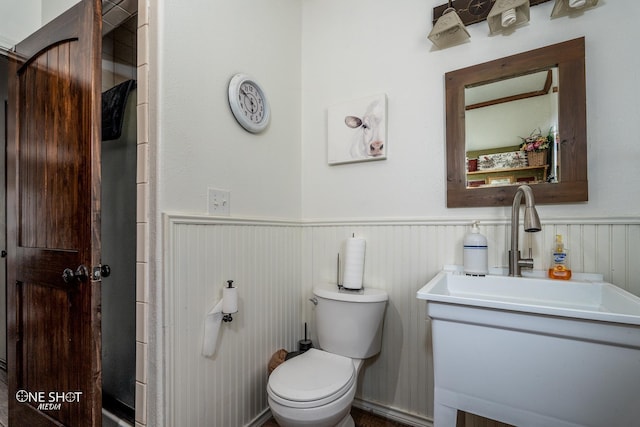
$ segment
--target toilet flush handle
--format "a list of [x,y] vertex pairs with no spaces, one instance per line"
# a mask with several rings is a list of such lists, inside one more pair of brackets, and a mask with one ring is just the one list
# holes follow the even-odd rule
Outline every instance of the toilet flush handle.
[[314,298],[309,298],[309,301],[313,303],[314,305],[318,305],[318,301],[317,298],[313,297]]

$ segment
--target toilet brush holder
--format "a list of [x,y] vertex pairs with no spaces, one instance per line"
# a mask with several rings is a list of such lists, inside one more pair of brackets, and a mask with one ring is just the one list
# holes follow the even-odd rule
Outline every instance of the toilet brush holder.
[[289,360],[289,359],[297,356],[304,353],[313,347],[312,340],[308,339],[307,330],[307,324],[305,321],[304,334],[304,339],[298,341],[298,350],[291,352],[286,355],[285,360]]
[[298,350],[301,352],[305,352],[313,347],[312,341],[307,339],[303,339],[298,342]]
[[313,347],[312,340],[308,339],[307,328],[307,324],[305,321],[304,328],[304,339],[299,341],[298,346],[298,350],[301,352],[305,352],[311,348]]

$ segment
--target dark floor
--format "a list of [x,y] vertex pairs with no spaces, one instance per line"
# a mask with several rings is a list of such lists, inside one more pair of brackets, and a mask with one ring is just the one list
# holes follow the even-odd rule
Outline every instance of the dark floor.
[[[351,414],[354,420],[356,427],[410,427],[404,424],[387,419],[364,410],[352,407]],[[488,419],[472,414],[470,414],[459,411],[456,425],[459,427],[516,427],[511,425]],[[279,427],[273,418],[264,423],[261,427]]]
[[[386,419],[364,410],[352,407],[351,414],[354,420],[356,427],[409,427],[404,424]],[[278,425],[273,418],[272,418],[262,425],[262,427],[278,427]]]

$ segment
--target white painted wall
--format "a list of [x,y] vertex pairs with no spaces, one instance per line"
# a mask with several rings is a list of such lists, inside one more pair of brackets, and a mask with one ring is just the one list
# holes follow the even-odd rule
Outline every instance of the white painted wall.
[[[300,2],[283,0],[253,1],[246,0],[234,1],[185,0],[160,2],[161,19],[158,50],[160,57],[159,69],[158,106],[160,150],[159,155],[159,206],[162,211],[176,211],[207,214],[207,191],[209,187],[231,190],[231,215],[284,218],[299,218],[301,186],[300,161],[301,140],[300,75],[301,45]],[[237,124],[230,111],[227,96],[228,82],[234,74],[240,72],[250,74],[264,87],[271,106],[271,125],[264,133],[256,135],[246,132]]]
[[52,20],[56,17],[76,4],[79,3],[79,0],[41,0],[41,24],[44,25]]
[[78,2],[78,0],[20,0],[19,2],[10,0],[0,0],[0,48],[9,49],[48,22]]
[[[640,2],[625,2],[625,7],[604,1],[578,18],[549,19],[553,1],[531,8],[531,23],[509,35],[489,36],[486,22],[470,26],[471,42],[444,50],[436,50],[426,38],[431,28],[432,7],[445,2],[438,0],[373,1],[367,0],[305,0],[303,4],[302,47],[302,130],[302,217],[306,219],[402,217],[506,217],[508,208],[447,209],[445,202],[445,161],[444,72],[582,36],[586,37],[589,203],[540,207],[541,217],[640,216],[640,200],[629,196],[625,188],[635,188],[640,182],[636,161],[640,156],[637,123],[640,113],[635,75],[640,66],[636,43],[640,32],[635,21],[640,12]],[[388,95],[388,161],[328,167],[326,159],[326,108],[339,102],[382,92]]]
[[[313,320],[306,301],[313,283],[334,278],[335,254],[344,238],[354,231],[368,239],[366,283],[391,290],[392,300],[387,311],[384,353],[365,370],[358,396],[389,409],[413,414],[428,424],[432,411],[432,372],[422,304],[415,299],[415,292],[445,264],[461,262],[461,241],[469,220],[479,217],[490,240],[492,264],[505,264],[508,208],[447,209],[445,203],[444,72],[584,35],[587,39],[590,203],[540,207],[547,237],[559,231],[567,237],[576,271],[600,271],[614,282],[636,292],[639,200],[624,193],[640,180],[634,164],[640,152],[635,125],[640,114],[634,77],[640,63],[634,43],[640,33],[633,23],[640,6],[634,2],[622,10],[607,1],[576,19],[549,20],[551,3],[531,8],[532,23],[508,36],[489,36],[485,23],[471,26],[472,42],[438,52],[427,39],[432,9],[441,0],[359,0],[249,1],[161,0],[150,5],[150,148],[152,162],[150,176],[151,247],[149,322],[149,425],[170,425],[162,421],[190,419],[197,425],[244,423],[265,409],[263,371],[275,342],[289,346],[299,324],[298,314]],[[328,167],[326,147],[327,107],[343,101],[383,92],[388,95],[389,160]],[[219,358],[210,363],[197,354],[202,314],[215,294],[205,280],[227,277],[225,271],[246,275],[251,286],[264,278],[262,293],[240,293],[246,307],[255,306],[257,311],[239,315],[224,335]],[[206,193],[208,186],[232,190],[231,209],[233,217],[286,218],[301,221],[302,236],[284,231],[280,223],[268,224],[281,230],[264,239],[260,227],[230,223],[219,237],[211,218],[201,218],[186,227],[183,241],[159,220],[162,212],[206,214]],[[251,72],[265,87],[273,105],[272,125],[266,133],[256,136],[244,132],[233,120],[226,101],[227,81],[234,72]],[[261,333],[252,322],[258,316],[273,316],[280,311],[289,315],[264,342],[246,347],[238,346]],[[538,267],[548,261],[548,240],[536,237],[533,244]],[[301,249],[299,262],[285,265],[290,256],[278,251],[291,246]],[[193,335],[185,353],[176,359],[172,344]],[[275,311],[263,307],[262,300],[274,296]],[[614,19],[620,29],[614,34],[604,21]],[[224,404],[261,395],[252,403]],[[255,380],[248,388],[246,378]]]
[[9,49],[35,31],[41,26],[41,0],[22,0],[19,2],[7,0],[0,0],[0,48]]

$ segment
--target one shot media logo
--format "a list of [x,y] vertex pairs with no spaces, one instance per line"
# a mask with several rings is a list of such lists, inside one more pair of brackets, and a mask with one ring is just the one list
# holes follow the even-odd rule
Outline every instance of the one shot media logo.
[[80,402],[82,391],[70,391],[66,392],[52,391],[47,392],[41,391],[35,391],[18,390],[15,396],[16,400],[21,403],[29,403],[34,404],[38,410],[46,411],[49,410],[60,410],[63,404],[76,403]]

